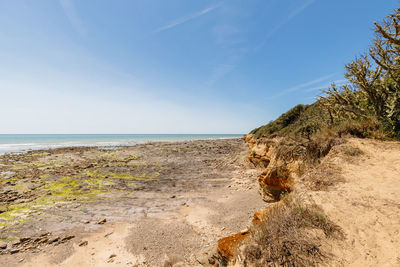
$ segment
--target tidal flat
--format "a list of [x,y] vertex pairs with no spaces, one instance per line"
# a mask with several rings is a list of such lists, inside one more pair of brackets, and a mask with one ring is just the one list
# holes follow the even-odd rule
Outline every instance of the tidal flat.
[[[157,232],[157,228],[166,227],[159,223],[160,218],[170,218],[175,232],[181,232],[193,244],[179,249],[183,257],[187,257],[188,263],[197,261],[192,248],[199,249],[214,242],[227,231],[237,231],[246,225],[252,213],[262,205],[255,184],[256,171],[248,169],[245,165],[247,148],[242,139],[207,140],[169,143],[158,142],[111,149],[88,147],[74,147],[35,151],[19,154],[0,155],[0,261],[12,265],[21,260],[26,262],[36,254],[42,254],[50,249],[65,246],[62,257],[58,257],[59,264],[74,253],[72,247],[86,235],[109,225],[129,223],[133,228],[123,237],[132,241],[126,250],[140,262],[159,264],[168,253],[168,248],[163,248],[162,244],[151,243],[143,250],[140,244],[150,242],[148,237],[142,235],[146,232],[164,235],[166,231]],[[250,200],[254,199],[253,203],[238,203],[243,193],[251,195]],[[189,218],[191,213],[204,219],[180,221],[182,212]],[[233,206],[245,205],[242,212],[232,212]],[[165,240],[165,246],[171,242],[176,245],[176,236]],[[220,199],[228,199],[235,194],[233,202]],[[209,219],[205,214],[214,214]],[[224,218],[230,211],[232,215]],[[190,207],[198,207],[192,211]],[[126,244],[121,241],[122,248]],[[131,236],[136,232],[137,236]]]

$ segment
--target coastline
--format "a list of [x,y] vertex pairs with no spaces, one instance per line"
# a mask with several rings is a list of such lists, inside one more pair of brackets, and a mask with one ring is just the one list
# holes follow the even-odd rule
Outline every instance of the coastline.
[[[8,266],[20,266],[19,260],[27,266],[67,266],[73,263],[94,266],[107,262],[110,255],[116,254],[115,263],[129,261],[140,266],[159,266],[175,257],[181,257],[189,266],[198,265],[200,261],[208,261],[219,238],[242,229],[251,219],[254,212],[265,205],[258,193],[256,178],[257,170],[245,167],[247,147],[241,138],[218,140],[201,140],[175,143],[157,142],[108,150],[90,147],[73,147],[29,152],[24,154],[8,154],[0,156],[1,188],[0,201],[7,204],[7,209],[0,213],[1,226],[0,235],[2,246],[7,245],[6,249],[0,249],[0,261]],[[34,243],[45,233],[50,234],[42,244]],[[87,245],[78,246],[82,241],[88,241]],[[60,242],[68,236],[72,239]],[[104,224],[97,224],[104,218]]]
[[200,140],[212,140],[238,138],[242,137],[242,134],[0,134],[0,155],[8,153],[25,153],[31,151],[45,150],[72,147],[88,147],[107,148],[111,149],[119,147],[125,147],[154,142],[180,142]]

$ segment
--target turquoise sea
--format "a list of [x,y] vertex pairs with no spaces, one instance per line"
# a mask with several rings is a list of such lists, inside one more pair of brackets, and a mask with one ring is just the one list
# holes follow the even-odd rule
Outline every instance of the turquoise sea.
[[164,141],[168,142],[196,140],[213,139],[238,138],[242,136],[242,134],[0,134],[0,154],[15,152],[23,152],[31,150],[45,149],[75,146],[86,146],[111,147],[140,144],[150,142]]

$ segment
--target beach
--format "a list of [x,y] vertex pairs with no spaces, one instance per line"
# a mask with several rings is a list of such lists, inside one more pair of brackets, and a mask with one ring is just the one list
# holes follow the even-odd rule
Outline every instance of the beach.
[[130,146],[139,144],[143,144],[151,142],[175,142],[201,140],[209,140],[233,138],[238,138],[242,136],[242,134],[0,134],[0,154],[11,153],[17,153],[26,152],[34,150],[53,149],[67,147],[99,147],[111,149],[121,146]]
[[253,213],[266,205],[258,193],[257,170],[246,167],[247,145],[239,138],[171,142],[156,142],[111,148],[89,147],[68,147],[46,150],[37,150],[24,153],[5,154],[0,156],[0,200],[1,204],[0,225],[0,262],[9,266],[68,266],[75,264],[94,266],[121,264],[128,266],[163,266],[165,262],[181,260],[191,266],[203,264],[214,253],[215,245],[219,238],[243,230],[251,220]]

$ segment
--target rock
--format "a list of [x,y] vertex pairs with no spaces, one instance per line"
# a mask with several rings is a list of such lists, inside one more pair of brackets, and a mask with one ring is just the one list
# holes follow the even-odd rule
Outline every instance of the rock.
[[114,233],[112,232],[110,232],[106,234],[105,233],[104,237],[107,237],[111,235],[112,234]]
[[291,191],[291,187],[290,176],[291,172],[289,170],[286,166],[280,166],[276,168],[269,168],[258,176],[258,180],[260,185],[263,190],[264,194],[276,200],[279,200],[282,193]]
[[21,251],[19,250],[21,249],[15,248],[11,249],[10,252],[11,254],[15,254]]
[[48,243],[48,240],[50,240],[46,237],[41,237],[39,241],[37,243],[39,244]]
[[40,235],[42,237],[51,235],[50,234],[50,232],[45,232]]
[[58,241],[60,238],[61,237],[56,236],[58,237],[56,237],[49,239],[48,244],[51,244]]
[[108,259],[107,262],[111,263],[111,261],[112,263],[117,255],[115,254],[111,254]]
[[21,242],[18,240],[16,240],[11,243],[12,247],[16,247],[16,246],[20,245]]
[[83,220],[82,223],[87,224],[91,223],[90,222],[89,220]]
[[80,246],[84,246],[88,245],[88,241],[81,241],[78,245],[78,246],[82,247]]
[[196,260],[203,266],[207,265],[209,258],[210,257],[206,254],[201,254],[201,255],[196,257]]
[[104,218],[100,219],[97,223],[98,224],[102,224],[106,223],[107,219],[106,221],[106,218]]
[[[252,220],[252,224],[257,225],[261,224],[261,223],[267,215],[269,210],[268,208],[260,210],[256,212],[255,212]],[[278,202],[277,205],[280,205]]]
[[74,238],[76,236],[72,235],[68,235],[62,238],[61,239],[59,242],[59,243],[63,243]]
[[218,242],[217,251],[218,249],[218,254],[223,258],[228,261],[234,257],[237,249],[243,240],[249,235],[249,231],[244,231],[246,232],[242,232],[220,239]]
[[23,237],[22,239],[21,237],[19,241],[22,243],[24,243],[32,240],[31,239],[30,237]]
[[0,214],[8,211],[9,210],[5,207],[4,206],[0,207]]
[[174,195],[173,195],[169,198],[173,198],[172,199],[177,197]]
[[39,184],[29,183],[25,185],[27,189],[32,190],[37,189],[35,188],[39,187]]
[[2,242],[0,244],[0,249],[6,249],[8,245],[6,244],[8,243]]

